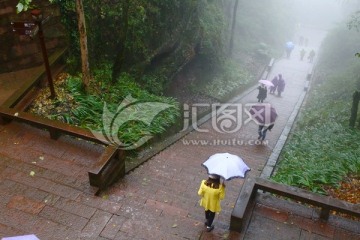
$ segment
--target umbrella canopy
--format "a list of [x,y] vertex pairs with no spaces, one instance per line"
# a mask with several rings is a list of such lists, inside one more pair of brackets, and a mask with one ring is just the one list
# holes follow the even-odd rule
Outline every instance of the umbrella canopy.
[[250,115],[251,113],[251,118],[259,125],[263,125],[268,126],[274,123],[278,115],[275,108],[270,105],[272,104],[264,103],[262,104],[256,104],[252,106],[251,107],[249,111]]
[[243,178],[245,177],[245,173],[250,170],[250,169],[239,156],[228,153],[218,153],[211,156],[203,163],[202,164],[207,170],[208,174],[214,174],[219,176],[226,180],[229,180],[233,178]]
[[258,83],[261,83],[268,86],[272,86],[273,88],[274,85],[271,81],[263,79],[258,81],[260,82]]
[[292,41],[288,41],[286,44],[286,46],[288,49],[292,49],[296,46],[295,45]]

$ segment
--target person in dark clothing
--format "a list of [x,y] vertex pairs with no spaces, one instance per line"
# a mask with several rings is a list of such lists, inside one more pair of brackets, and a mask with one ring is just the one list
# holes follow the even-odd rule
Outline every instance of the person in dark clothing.
[[267,96],[267,89],[265,85],[263,84],[261,84],[258,88],[259,92],[258,93],[257,99],[258,97],[258,102],[262,103],[265,99]]
[[272,124],[268,126],[263,125],[259,125],[258,132],[259,136],[258,139],[262,141],[265,139],[266,135],[266,134],[268,130],[271,131],[272,127],[273,129],[274,124]]
[[278,87],[277,85],[278,96],[280,97],[282,92],[284,91],[285,87],[285,80],[283,79],[282,74],[279,74]]
[[311,50],[308,57],[310,63],[312,63],[314,59],[315,55],[315,51],[313,50]]
[[303,61],[303,59],[306,53],[305,49],[302,49],[300,52],[300,60]]
[[272,82],[274,86],[271,86],[270,88],[270,92],[268,93],[273,94],[274,94],[276,90],[278,83],[278,76],[275,76],[271,82]]

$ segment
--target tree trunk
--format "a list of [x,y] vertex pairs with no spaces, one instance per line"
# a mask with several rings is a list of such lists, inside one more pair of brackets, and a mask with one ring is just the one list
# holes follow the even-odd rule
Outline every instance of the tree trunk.
[[236,23],[237,10],[238,6],[238,0],[236,0],[235,3],[233,11],[232,25],[231,30],[230,42],[229,49],[229,55],[231,56],[233,48],[234,35]]
[[117,78],[118,78],[120,74],[125,60],[125,56],[126,52],[125,45],[127,37],[128,27],[128,14],[130,6],[130,0],[126,0],[124,4],[123,5],[123,14],[122,12],[123,19],[122,17],[123,26],[121,29],[120,37],[117,49],[117,54],[113,65],[112,74],[112,81],[115,82]]
[[78,21],[78,26],[80,38],[80,43],[82,71],[82,84],[84,89],[87,90],[89,86],[91,77],[89,65],[88,52],[87,40],[86,25],[84,13],[83,3],[82,0],[76,0],[76,10]]
[[[358,108],[360,97],[360,92],[356,91],[355,91],[353,95],[353,101],[351,111],[351,115],[349,123],[350,127],[354,128],[357,117]],[[360,127],[360,122],[359,125]]]
[[229,54],[231,57],[232,49],[233,51],[234,41],[234,35],[236,23],[237,7],[239,3],[239,0],[236,0],[235,3],[233,15],[233,20],[231,26],[231,34],[230,39]]

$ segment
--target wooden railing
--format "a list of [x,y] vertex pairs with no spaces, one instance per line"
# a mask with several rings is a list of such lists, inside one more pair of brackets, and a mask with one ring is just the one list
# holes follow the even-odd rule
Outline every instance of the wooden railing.
[[[53,140],[62,135],[66,135],[78,138],[95,143],[104,145],[104,151],[101,156],[88,171],[89,181],[90,185],[97,187],[102,190],[113,183],[118,179],[125,175],[125,160],[124,151],[119,149],[116,147],[103,142],[98,139],[88,130],[73,126],[57,121],[47,119],[25,112],[28,102],[31,102],[37,92],[36,90],[41,83],[41,79],[44,75],[44,70],[39,68],[33,79],[29,79],[21,88],[16,90],[0,107],[0,124],[6,124],[14,120],[20,122],[25,123],[38,128],[47,130]],[[50,56],[49,61],[50,65],[53,65],[60,61],[66,49],[62,49]]]
[[230,229],[236,231],[241,232],[250,213],[254,205],[254,200],[258,190],[260,190],[291,199],[318,207],[321,209],[319,216],[320,219],[324,220],[328,220],[331,211],[348,214],[348,215],[360,218],[360,205],[351,204],[351,203],[335,199],[331,197],[319,195],[299,188],[284,185],[272,182],[262,178],[252,178],[248,177],[245,181],[237,200],[231,216],[230,225]]

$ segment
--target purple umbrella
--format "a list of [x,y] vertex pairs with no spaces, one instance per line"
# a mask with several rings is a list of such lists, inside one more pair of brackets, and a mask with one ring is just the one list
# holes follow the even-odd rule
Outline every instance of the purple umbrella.
[[270,81],[265,79],[261,79],[260,81],[259,79],[259,83],[261,83],[268,86],[272,87],[275,85]]
[[263,125],[268,126],[274,123],[278,115],[275,108],[271,106],[272,105],[267,103],[259,104],[261,103],[253,105],[250,109],[249,112],[251,114],[251,118],[259,125]]

